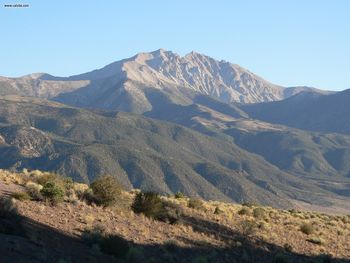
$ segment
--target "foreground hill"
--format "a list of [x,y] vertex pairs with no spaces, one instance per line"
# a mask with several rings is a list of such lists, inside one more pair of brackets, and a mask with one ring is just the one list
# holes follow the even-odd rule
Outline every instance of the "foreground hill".
[[348,116],[350,116],[350,90],[347,90],[333,94],[326,95],[310,92],[301,93],[282,101],[250,105],[242,105],[242,109],[248,113],[253,118],[273,123],[283,124],[289,126],[307,130],[325,132],[332,132],[348,134],[350,133],[350,120]]
[[[349,240],[350,228],[350,216],[322,214],[312,212],[292,210],[281,210],[249,204],[241,205],[211,201],[205,202],[184,197],[161,197],[162,202],[169,203],[181,210],[177,223],[171,224],[150,218],[142,214],[134,213],[130,207],[135,197],[135,192],[122,192],[116,204],[105,208],[87,204],[86,200],[77,198],[74,194],[84,189],[89,190],[87,186],[70,182],[66,200],[53,206],[47,202],[24,199],[25,192],[40,184],[34,182],[43,182],[48,174],[39,171],[16,173],[0,170],[0,260],[5,263],[14,262],[38,263],[77,262],[181,262],[185,263],[200,262],[259,262],[263,263],[286,262],[300,263],[307,262],[323,263],[330,262],[349,262],[350,256]],[[12,195],[20,200],[10,199]]]

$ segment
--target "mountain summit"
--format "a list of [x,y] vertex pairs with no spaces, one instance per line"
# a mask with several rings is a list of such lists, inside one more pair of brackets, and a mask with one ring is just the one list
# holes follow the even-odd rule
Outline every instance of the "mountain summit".
[[271,83],[243,68],[238,65],[223,61],[219,61],[207,56],[194,52],[189,53],[183,57],[170,51],[161,49],[148,53],[140,53],[130,58],[115,62],[97,70],[82,74],[68,77],[54,77],[48,74],[33,74],[18,78],[1,78],[0,82],[7,85],[6,95],[12,93],[53,99],[68,104],[81,107],[91,107],[112,110],[120,110],[141,113],[151,110],[153,106],[149,96],[156,91],[173,103],[187,105],[192,101],[194,94],[201,94],[208,95],[226,103],[252,103],[274,101],[280,100],[300,92],[312,89],[307,87],[301,87],[285,88]]

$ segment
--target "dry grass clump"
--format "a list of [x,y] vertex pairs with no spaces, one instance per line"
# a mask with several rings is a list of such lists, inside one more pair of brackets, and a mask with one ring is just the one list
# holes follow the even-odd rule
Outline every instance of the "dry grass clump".
[[307,235],[313,234],[315,231],[315,229],[313,225],[309,223],[303,223],[300,227],[300,231]]
[[241,215],[251,215],[251,210],[248,208],[244,207],[238,211],[238,214]]
[[319,245],[321,245],[325,243],[325,242],[322,238],[316,237],[311,237],[313,238],[309,238],[305,240],[307,241],[314,244]]
[[31,196],[26,192],[14,192],[16,193],[13,193],[12,192],[11,197],[20,201],[30,200],[31,198]]
[[43,199],[43,197],[41,193],[41,191],[43,188],[43,186],[37,183],[30,181],[28,182],[27,182],[25,186],[26,192],[30,195],[33,200],[39,201]]
[[16,184],[22,184],[24,183],[24,179],[22,175],[18,173],[13,173],[9,171],[0,169],[0,179],[7,184],[13,183]]
[[192,198],[188,200],[188,207],[194,209],[201,209],[205,208],[203,206],[203,201],[201,199],[197,198]]

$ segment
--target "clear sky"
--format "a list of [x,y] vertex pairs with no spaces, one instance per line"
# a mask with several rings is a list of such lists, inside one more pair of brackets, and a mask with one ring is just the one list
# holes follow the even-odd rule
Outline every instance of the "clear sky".
[[[19,76],[35,72],[44,72],[60,76],[67,76],[92,70],[143,51],[151,51],[162,48],[184,55],[193,50],[219,59],[223,59],[240,65],[274,83],[286,86],[305,85],[334,90],[342,90],[350,87],[350,1],[344,0],[194,0],[108,0],[55,0],[42,0],[26,1],[0,0],[0,76]],[[29,4],[29,8],[5,8],[3,4],[16,4]]]

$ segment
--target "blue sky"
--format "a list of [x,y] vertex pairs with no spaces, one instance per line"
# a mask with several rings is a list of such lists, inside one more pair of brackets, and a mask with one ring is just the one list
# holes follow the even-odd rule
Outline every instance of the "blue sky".
[[[66,76],[84,72],[98,68],[117,60],[128,57],[142,51],[150,51],[162,48],[184,55],[192,50],[238,64],[274,83],[286,86],[305,85],[334,90],[342,90],[350,87],[350,0],[258,0],[254,1],[244,0],[143,0],[135,1],[71,0],[49,1],[45,0],[25,1],[0,0],[0,76],[19,76],[34,72],[46,72],[53,75]],[[4,3],[29,3],[29,8],[5,8]]]

